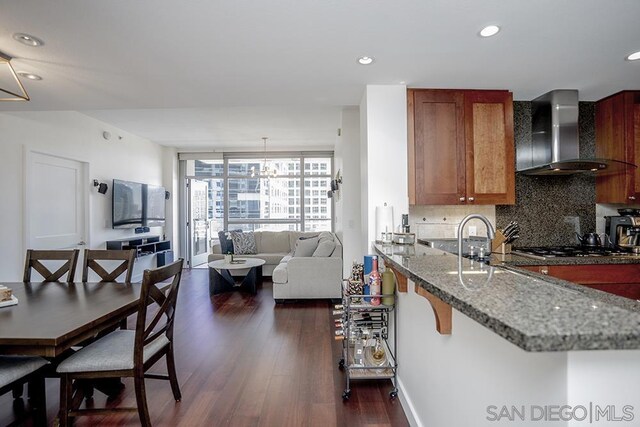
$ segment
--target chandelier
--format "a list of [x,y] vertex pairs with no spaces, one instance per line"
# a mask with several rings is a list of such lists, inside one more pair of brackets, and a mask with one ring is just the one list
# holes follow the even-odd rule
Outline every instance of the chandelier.
[[26,91],[11,64],[11,57],[1,52],[0,53],[0,101],[29,101],[30,99]]
[[278,173],[277,169],[275,168],[272,169],[269,165],[267,161],[267,150],[266,145],[268,137],[262,137],[264,148],[264,161],[262,169],[260,171],[256,171],[255,165],[251,167],[251,177],[256,177],[269,178],[276,177]]

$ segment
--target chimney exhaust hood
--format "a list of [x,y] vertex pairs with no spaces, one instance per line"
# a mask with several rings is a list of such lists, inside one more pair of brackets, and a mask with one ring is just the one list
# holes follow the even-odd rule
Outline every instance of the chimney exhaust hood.
[[609,159],[585,158],[580,156],[578,133],[578,90],[554,90],[532,100],[532,138],[531,145],[516,146],[517,156],[517,172],[526,175],[564,175],[587,172],[604,173],[616,173],[628,166],[635,168],[635,165]]

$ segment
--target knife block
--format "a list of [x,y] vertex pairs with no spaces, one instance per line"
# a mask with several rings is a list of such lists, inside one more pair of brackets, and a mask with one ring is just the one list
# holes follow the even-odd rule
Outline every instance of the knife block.
[[511,254],[512,245],[509,243],[505,243],[506,239],[504,235],[501,230],[496,230],[495,237],[492,241],[492,245],[491,249],[493,253],[507,254]]

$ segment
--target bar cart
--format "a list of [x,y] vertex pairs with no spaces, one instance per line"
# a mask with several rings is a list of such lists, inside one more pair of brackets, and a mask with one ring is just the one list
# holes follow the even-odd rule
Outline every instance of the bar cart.
[[[351,381],[358,380],[368,380],[391,379],[393,387],[389,394],[390,398],[395,399],[398,393],[396,377],[397,373],[397,339],[396,298],[394,294],[375,296],[388,304],[373,305],[370,300],[374,297],[367,295],[348,295],[348,281],[344,281],[342,287],[342,305],[337,305],[333,315],[341,316],[335,320],[336,326],[336,338],[342,340],[343,347],[342,356],[337,366],[346,373],[346,386],[342,396],[343,400],[349,400],[351,393]],[[393,343],[389,344],[390,332],[392,328]]]

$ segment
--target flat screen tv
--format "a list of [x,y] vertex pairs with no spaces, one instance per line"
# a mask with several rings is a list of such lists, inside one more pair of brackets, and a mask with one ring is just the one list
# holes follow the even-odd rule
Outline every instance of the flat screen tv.
[[112,220],[113,228],[134,228],[143,226],[143,184],[119,180],[114,179],[112,189]]
[[143,188],[145,204],[144,205],[143,215],[144,225],[147,226],[163,226],[165,223],[165,188],[160,186],[150,185],[145,185]]

